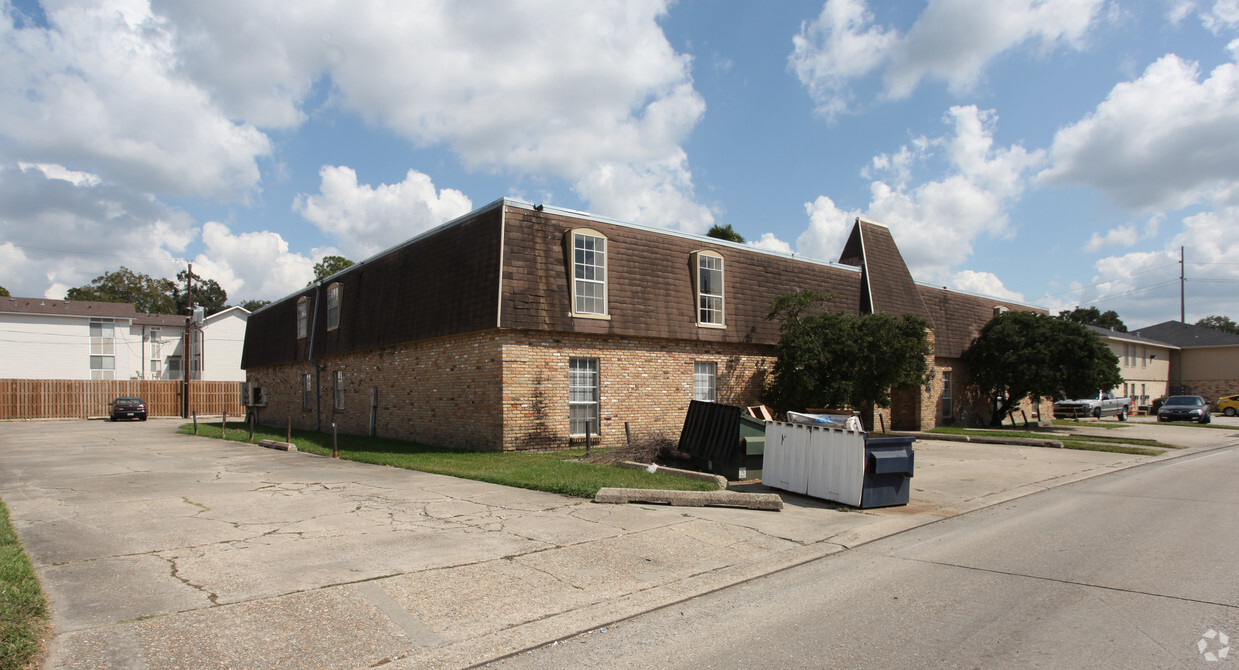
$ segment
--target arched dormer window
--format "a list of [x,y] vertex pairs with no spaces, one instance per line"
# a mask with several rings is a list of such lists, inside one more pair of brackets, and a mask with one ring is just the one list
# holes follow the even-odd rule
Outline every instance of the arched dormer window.
[[327,287],[327,330],[330,331],[339,328],[341,308],[342,286],[339,282],[334,282]]
[[297,334],[298,339],[306,338],[308,333],[309,298],[304,296],[298,299],[296,308]]
[[600,232],[590,229],[575,229],[569,231],[565,241],[570,244],[571,270],[572,315],[576,317],[597,318],[608,318],[607,277],[607,238]]
[[704,327],[725,327],[724,290],[724,258],[716,252],[704,250],[693,253],[694,281],[694,290],[696,301],[697,325]]

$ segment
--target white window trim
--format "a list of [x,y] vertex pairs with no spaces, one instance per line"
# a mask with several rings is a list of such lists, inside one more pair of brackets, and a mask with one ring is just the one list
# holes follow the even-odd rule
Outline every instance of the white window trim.
[[[570,316],[577,318],[583,318],[609,320],[609,263],[610,245],[607,236],[596,230],[588,228],[578,228],[567,231],[565,242],[568,249],[568,270],[570,286]],[[602,280],[577,279],[576,274],[576,240],[578,236],[587,236],[601,239],[603,244],[601,272]],[[602,299],[603,307],[601,312],[583,312],[577,311],[577,295],[578,281],[582,281],[601,284],[602,288]]]
[[[584,437],[585,433],[572,430],[572,407],[580,405],[593,405],[594,408],[590,435],[598,435],[601,431],[601,377],[600,360],[595,357],[570,357],[569,362],[568,390],[569,420],[569,433],[571,437]],[[594,377],[593,392],[593,399],[589,401],[572,401],[572,395],[573,385],[574,367],[580,361],[592,363],[592,372]]]
[[305,339],[308,334],[309,306],[309,297],[303,296],[296,302],[297,339]]
[[[694,319],[698,327],[724,329],[726,328],[726,302],[725,259],[721,254],[708,250],[699,250],[692,253],[692,272],[694,303]],[[706,295],[719,298],[720,303],[720,323],[702,321],[701,317],[702,311],[702,296],[700,283],[701,261],[702,257],[716,258],[721,266],[719,270],[721,276],[720,287],[720,293]]]
[[344,388],[343,371],[337,370],[333,375],[333,391],[334,401],[333,405],[335,410],[344,410]]
[[[717,402],[717,362],[713,361],[694,361],[693,376],[693,399],[708,402]],[[702,387],[698,382],[707,378],[708,374],[708,390],[711,397],[707,398],[703,398],[700,392]],[[702,372],[703,369],[709,372]],[[704,369],[700,366],[706,366]]]
[[[339,326],[341,313],[342,297],[342,286],[340,282],[334,282],[327,287],[327,331],[336,330]],[[333,309],[333,295],[335,304]],[[333,317],[333,311],[334,309],[334,320]]]

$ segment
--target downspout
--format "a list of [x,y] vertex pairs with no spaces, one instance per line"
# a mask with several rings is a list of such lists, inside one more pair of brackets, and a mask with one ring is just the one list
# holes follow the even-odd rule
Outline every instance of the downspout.
[[314,357],[315,339],[317,328],[317,316],[321,294],[321,279],[315,283],[316,290],[313,311],[310,323],[310,336],[308,358],[314,370],[315,416],[315,432],[321,432],[321,414],[320,405],[321,395],[319,386],[320,376],[319,367]]

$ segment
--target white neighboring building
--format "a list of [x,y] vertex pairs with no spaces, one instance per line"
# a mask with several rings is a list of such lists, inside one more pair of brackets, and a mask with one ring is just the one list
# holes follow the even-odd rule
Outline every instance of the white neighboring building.
[[[138,313],[130,303],[55,300],[32,298],[0,297],[0,379],[70,379],[74,380],[181,379],[186,318],[181,316]],[[208,318],[195,331],[194,363],[206,374],[195,373],[194,378],[215,381],[244,380],[244,372],[240,367],[240,355],[248,311],[234,306]],[[204,359],[209,368],[199,367]]]

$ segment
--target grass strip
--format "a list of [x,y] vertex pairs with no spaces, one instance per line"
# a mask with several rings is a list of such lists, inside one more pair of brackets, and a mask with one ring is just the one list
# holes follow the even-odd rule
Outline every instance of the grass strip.
[[1086,442],[1071,440],[1065,440],[1063,444],[1065,448],[1093,451],[1151,456],[1158,456],[1164,454],[1167,450],[1161,449],[1137,447],[1120,444],[1115,444],[1095,442]]
[[10,522],[7,507],[0,501],[0,601],[0,670],[18,670],[26,667],[39,651],[43,631],[48,615],[48,609],[33,567]]
[[[591,499],[604,487],[687,490],[718,490],[713,484],[657,472],[624,469],[578,461],[584,454],[584,449],[550,452],[486,452],[455,450],[392,439],[340,434],[338,438],[340,458],[364,463],[394,467]],[[298,450],[325,456],[332,454],[332,435],[294,429],[292,439]],[[229,422],[227,440],[247,443],[249,438],[248,427],[240,422]],[[287,432],[259,428],[254,435],[255,444],[262,439],[285,441]],[[221,438],[220,424],[198,423],[198,434],[204,437]],[[192,425],[182,425],[177,432],[192,435]]]
[[1038,431],[1021,431],[978,429],[969,429],[961,427],[939,427],[931,429],[927,432],[955,435],[984,436],[1007,438],[1036,439],[1057,439],[1062,440],[1064,448],[1141,455],[1160,455],[1171,449],[1185,449],[1187,446],[1175,445],[1151,439],[1101,436],[1077,434],[1064,436],[1060,434]]

